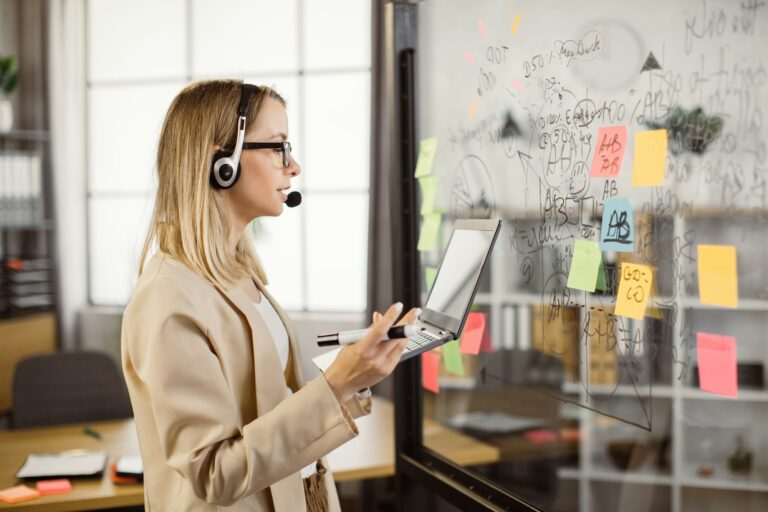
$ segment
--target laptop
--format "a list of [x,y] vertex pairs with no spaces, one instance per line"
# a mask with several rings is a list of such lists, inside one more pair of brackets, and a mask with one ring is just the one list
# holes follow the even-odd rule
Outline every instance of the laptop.
[[[460,337],[487,261],[497,239],[501,224],[501,220],[487,220],[471,219],[455,221],[454,228],[436,275],[435,280],[417,324],[419,331],[411,337],[401,357],[401,362]],[[323,371],[331,364],[342,347],[313,358],[315,365]]]

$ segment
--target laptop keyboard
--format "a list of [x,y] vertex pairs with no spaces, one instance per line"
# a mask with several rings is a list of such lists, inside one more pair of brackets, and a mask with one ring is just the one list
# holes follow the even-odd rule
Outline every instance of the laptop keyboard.
[[432,334],[427,331],[422,331],[411,336],[409,342],[406,346],[405,351],[406,352],[417,350],[423,346],[437,342],[441,340],[441,338]]

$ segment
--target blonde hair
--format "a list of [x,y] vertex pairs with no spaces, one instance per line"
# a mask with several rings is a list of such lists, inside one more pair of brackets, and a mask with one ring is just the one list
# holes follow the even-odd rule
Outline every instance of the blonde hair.
[[[167,112],[159,139],[156,162],[158,183],[154,209],[140,259],[139,274],[143,271],[146,261],[154,247],[178,260],[212,283],[227,287],[253,271],[266,284],[267,280],[247,229],[242,234],[233,253],[228,247],[232,228],[225,211],[220,192],[209,184],[209,175],[215,147],[233,150],[236,140],[238,109],[243,82],[232,80],[212,80],[193,83],[182,90],[174,99]],[[247,111],[247,129],[253,126],[267,97],[275,99],[285,105],[285,100],[271,88],[260,86],[250,99]]]

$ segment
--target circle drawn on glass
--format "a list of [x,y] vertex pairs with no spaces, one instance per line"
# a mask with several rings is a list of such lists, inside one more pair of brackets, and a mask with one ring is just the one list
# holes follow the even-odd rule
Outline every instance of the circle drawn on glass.
[[462,159],[456,167],[451,196],[452,213],[458,217],[467,216],[474,218],[490,218],[495,206],[493,195],[493,186],[489,172],[484,162],[477,155],[468,155]]

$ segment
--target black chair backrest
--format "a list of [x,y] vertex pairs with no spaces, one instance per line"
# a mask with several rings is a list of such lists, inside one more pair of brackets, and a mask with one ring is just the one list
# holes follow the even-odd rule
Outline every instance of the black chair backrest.
[[21,428],[126,418],[132,417],[131,405],[122,377],[114,361],[106,353],[92,352],[62,352],[32,356],[24,359],[16,367],[13,381],[12,428]]

